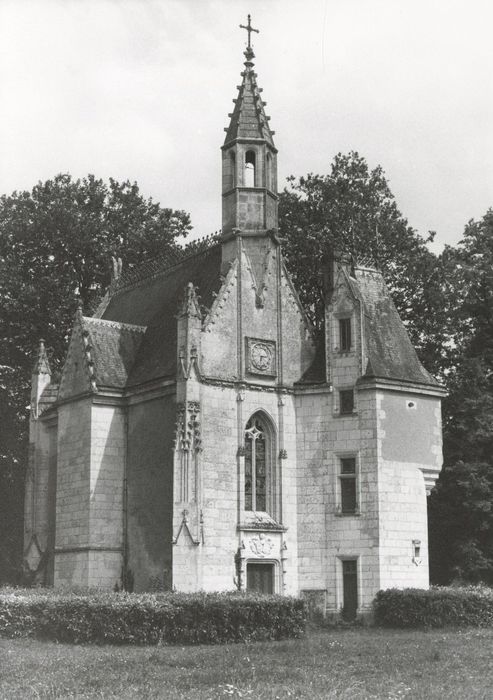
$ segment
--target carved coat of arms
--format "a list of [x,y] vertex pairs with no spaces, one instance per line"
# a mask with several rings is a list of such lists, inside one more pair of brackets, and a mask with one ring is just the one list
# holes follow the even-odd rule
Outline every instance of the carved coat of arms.
[[274,546],[274,541],[270,537],[266,537],[265,533],[260,533],[249,540],[249,545],[251,552],[260,557],[264,557],[270,555]]

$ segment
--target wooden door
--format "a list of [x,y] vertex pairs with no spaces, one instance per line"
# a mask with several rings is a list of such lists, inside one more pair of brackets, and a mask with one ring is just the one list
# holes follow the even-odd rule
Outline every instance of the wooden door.
[[358,606],[358,591],[357,568],[357,560],[345,560],[342,562],[343,570],[343,618],[346,620],[355,620]]
[[272,594],[274,591],[274,564],[262,563],[247,563],[247,590],[267,594]]

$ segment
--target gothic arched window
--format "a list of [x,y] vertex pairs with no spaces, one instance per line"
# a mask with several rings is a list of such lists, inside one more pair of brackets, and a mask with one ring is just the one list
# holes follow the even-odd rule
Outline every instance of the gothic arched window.
[[246,152],[245,157],[244,185],[247,187],[255,187],[255,174],[256,160],[256,156],[254,151],[250,150]]
[[256,413],[251,417],[246,426],[245,433],[245,510],[269,512],[273,515],[274,501],[273,486],[274,482],[273,473],[273,431],[262,414]]

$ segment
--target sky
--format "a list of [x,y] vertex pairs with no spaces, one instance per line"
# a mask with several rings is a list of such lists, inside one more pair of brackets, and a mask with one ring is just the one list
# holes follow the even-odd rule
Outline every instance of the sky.
[[279,184],[289,175],[328,174],[335,153],[357,150],[372,167],[382,165],[401,212],[421,235],[436,230],[436,251],[459,240],[468,219],[480,219],[493,204],[493,3],[489,0],[185,0],[0,0],[0,194],[26,189],[63,171],[80,178],[92,172],[100,178],[137,181],[142,193],[167,207],[186,210],[191,214],[195,237],[207,235],[221,228],[221,147],[243,65],[247,33],[239,27],[251,12],[253,26],[261,30],[253,36],[256,70],[278,149]]

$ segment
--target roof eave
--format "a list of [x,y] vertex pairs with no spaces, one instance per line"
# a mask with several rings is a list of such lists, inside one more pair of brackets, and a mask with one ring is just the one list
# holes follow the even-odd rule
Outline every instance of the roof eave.
[[362,376],[357,380],[356,384],[359,391],[374,389],[383,389],[391,391],[395,391],[411,393],[419,393],[442,398],[447,396],[448,394],[444,387],[439,384],[424,383],[399,378]]

